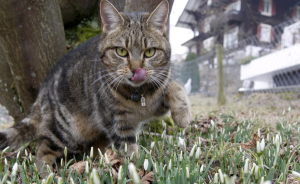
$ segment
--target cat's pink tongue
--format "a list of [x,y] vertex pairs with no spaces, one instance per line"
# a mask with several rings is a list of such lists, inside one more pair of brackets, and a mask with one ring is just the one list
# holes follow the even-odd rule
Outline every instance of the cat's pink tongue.
[[137,82],[141,82],[145,80],[146,78],[146,70],[142,68],[140,68],[136,70],[133,77],[131,79],[132,81]]

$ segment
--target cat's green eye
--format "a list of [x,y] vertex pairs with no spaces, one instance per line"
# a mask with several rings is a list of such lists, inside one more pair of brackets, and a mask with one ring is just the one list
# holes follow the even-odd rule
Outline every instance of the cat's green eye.
[[121,47],[117,47],[116,50],[117,54],[122,57],[124,57],[128,55],[128,51],[125,49]]
[[150,57],[151,57],[155,54],[156,50],[155,48],[151,48],[147,49],[144,53],[144,56],[149,58]]

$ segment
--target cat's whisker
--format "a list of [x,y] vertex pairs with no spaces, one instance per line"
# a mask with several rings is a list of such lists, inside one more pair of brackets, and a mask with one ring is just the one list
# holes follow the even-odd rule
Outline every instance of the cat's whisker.
[[[113,76],[112,75],[116,73],[114,72],[110,73],[109,73],[102,76],[95,80],[89,87],[90,87],[95,84],[95,83],[108,76],[112,77],[113,79]],[[111,78],[107,79],[104,83],[105,83]]]

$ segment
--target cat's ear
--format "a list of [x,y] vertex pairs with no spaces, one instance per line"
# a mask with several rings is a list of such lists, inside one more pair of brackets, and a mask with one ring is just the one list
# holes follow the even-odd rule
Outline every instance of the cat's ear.
[[165,0],[161,2],[150,15],[148,19],[147,20],[147,24],[151,26],[152,26],[157,29],[163,33],[165,33],[167,29],[167,23],[169,11],[169,4],[167,0]]
[[101,0],[100,5],[100,12],[102,23],[102,30],[105,34],[106,33],[116,28],[124,23],[124,20],[122,16],[118,11],[109,1],[105,0]]

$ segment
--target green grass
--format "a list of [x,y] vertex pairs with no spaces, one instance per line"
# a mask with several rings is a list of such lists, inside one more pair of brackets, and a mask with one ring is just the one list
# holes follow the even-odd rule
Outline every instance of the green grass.
[[[164,184],[205,183],[224,183],[228,184],[235,183],[262,183],[267,180],[273,183],[288,183],[300,181],[291,171],[300,172],[299,154],[300,122],[298,118],[290,113],[291,109],[287,109],[282,116],[273,119],[274,129],[262,127],[264,119],[258,116],[254,116],[246,119],[234,114],[223,114],[212,112],[206,117],[196,118],[184,132],[178,129],[172,130],[173,135],[167,135],[168,130],[158,134],[143,132],[137,137],[139,145],[139,158],[132,155],[129,159],[123,157],[125,150],[108,149],[105,154],[93,149],[90,155],[79,158],[68,158],[66,155],[52,172],[49,167],[44,168],[48,176],[41,178],[38,173],[34,161],[34,156],[26,150],[14,153],[2,151],[0,165],[0,183],[117,183],[121,184],[130,183],[160,183]],[[78,173],[69,167],[74,167],[74,162],[83,170]],[[256,144],[262,145],[264,141],[264,149],[258,148]],[[96,153],[101,156],[95,157]],[[129,164],[131,171],[129,175]]]

